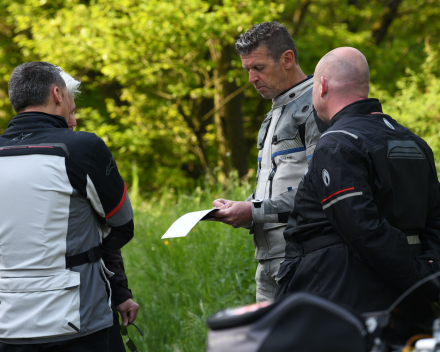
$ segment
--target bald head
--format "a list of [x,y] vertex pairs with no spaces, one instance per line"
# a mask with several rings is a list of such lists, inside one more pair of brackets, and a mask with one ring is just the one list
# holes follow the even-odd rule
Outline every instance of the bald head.
[[[342,108],[358,100],[367,99],[369,92],[369,69],[367,61],[365,57],[361,52],[354,48],[346,47],[342,47],[333,50],[324,56],[319,62],[315,69],[314,86],[320,90],[320,92],[314,92],[314,100],[315,108],[322,119],[327,122]],[[315,97],[317,101],[315,104]]]

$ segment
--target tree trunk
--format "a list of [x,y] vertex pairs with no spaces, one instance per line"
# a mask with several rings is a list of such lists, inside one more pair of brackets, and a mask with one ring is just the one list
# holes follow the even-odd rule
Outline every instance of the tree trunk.
[[227,154],[228,154],[227,141],[223,118],[223,109],[221,108],[221,104],[223,96],[223,85],[219,82],[220,74],[218,69],[215,69],[214,72],[215,85],[214,106],[214,120],[216,128],[216,137],[218,145],[218,161],[217,161],[219,169],[218,178],[221,183],[225,184],[227,180],[227,176],[229,173],[229,164]]
[[[231,159],[232,167],[238,171],[239,177],[246,175],[248,170],[247,163],[246,142],[243,129],[242,110],[242,105],[243,93],[235,94],[240,91],[235,82],[230,82],[226,79],[222,81],[223,89],[224,99],[233,96],[224,106],[223,114],[226,127],[227,136],[229,149],[231,154]],[[230,64],[236,49],[231,45],[223,48],[222,57],[222,66],[224,70],[223,74],[226,76],[229,69],[231,69]]]
[[394,19],[397,15],[398,7],[403,0],[388,0],[384,9],[380,15],[378,20],[373,24],[372,29],[372,34],[376,45],[379,45],[385,37],[389,27]]
[[293,24],[292,37],[295,39],[299,32],[299,30],[302,24],[308,8],[312,1],[310,0],[305,0],[307,1],[302,1],[295,11],[293,17]]
[[228,82],[227,75],[230,70],[235,48],[231,45],[225,46],[221,48],[218,41],[210,40],[208,44],[212,58],[216,65],[213,73],[213,77],[215,84],[214,107],[213,115],[216,127],[216,135],[218,146],[218,163],[219,171],[218,178],[221,183],[226,183],[231,166],[238,171],[240,176],[247,174],[247,160],[245,139],[243,129],[241,109],[242,95],[243,87],[238,88],[234,82]]

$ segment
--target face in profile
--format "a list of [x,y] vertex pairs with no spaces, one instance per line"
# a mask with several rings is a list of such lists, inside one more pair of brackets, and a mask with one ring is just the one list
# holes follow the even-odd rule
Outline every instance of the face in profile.
[[76,107],[73,96],[72,95],[68,95],[69,104],[70,108],[67,123],[68,121],[68,128],[72,130],[74,130],[74,129],[77,124],[75,117],[75,111]]
[[266,99],[273,99],[284,91],[284,82],[286,79],[282,64],[282,56],[279,61],[274,61],[269,55],[268,51],[265,45],[261,45],[247,55],[240,55],[243,67],[249,72],[249,82],[253,84],[257,91]]

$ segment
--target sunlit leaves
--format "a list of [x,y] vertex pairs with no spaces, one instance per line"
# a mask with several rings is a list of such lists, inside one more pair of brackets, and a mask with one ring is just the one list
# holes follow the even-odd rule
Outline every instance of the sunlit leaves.
[[[42,60],[54,63],[82,81],[83,95],[77,100],[79,129],[95,132],[106,141],[114,153],[128,185],[134,159],[139,167],[140,186],[144,190],[156,190],[167,184],[182,187],[194,185],[194,178],[217,166],[218,156],[217,126],[211,116],[205,117],[211,109],[217,89],[214,73],[218,68],[218,61],[212,56],[232,44],[239,34],[258,22],[279,20],[294,34],[301,67],[306,74],[313,73],[316,63],[328,51],[339,46],[355,46],[365,54],[369,62],[374,90],[385,103],[385,108],[400,121],[428,140],[436,152],[440,152],[438,131],[439,113],[438,96],[439,56],[440,9],[433,0],[403,0],[382,42],[376,45],[372,31],[385,7],[382,0],[365,1],[303,0],[284,1],[232,0],[124,0],[117,1],[101,0],[84,1],[76,0],[2,0],[0,4],[0,125],[3,130],[13,115],[7,97],[7,81],[14,67],[23,61]],[[252,87],[244,89],[242,109],[246,138],[250,147],[249,160],[256,158],[254,144],[259,125],[270,104],[259,97]],[[240,59],[237,55],[232,58],[227,74],[220,78],[241,87],[248,81],[246,71],[242,69]],[[202,151],[206,157],[206,165],[201,161]]]

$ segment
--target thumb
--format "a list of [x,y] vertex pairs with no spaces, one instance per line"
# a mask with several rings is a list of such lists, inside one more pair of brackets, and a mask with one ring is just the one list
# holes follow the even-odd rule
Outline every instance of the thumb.
[[125,310],[121,311],[120,312],[121,318],[123,325],[124,326],[128,326],[128,320],[127,311]]
[[213,201],[213,206],[216,207],[220,207],[224,205],[225,204],[225,200],[221,198],[219,199],[217,199]]

